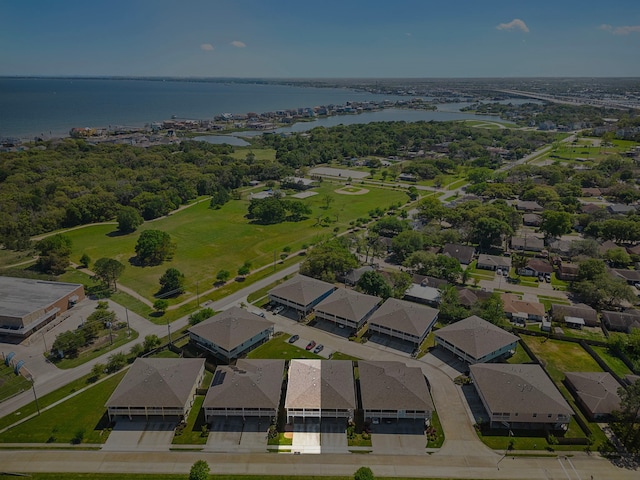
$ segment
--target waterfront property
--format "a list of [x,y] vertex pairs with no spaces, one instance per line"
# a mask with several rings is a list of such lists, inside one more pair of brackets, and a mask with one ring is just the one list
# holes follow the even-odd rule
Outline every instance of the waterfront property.
[[114,421],[119,415],[131,419],[143,417],[147,419],[152,416],[170,417],[178,420],[187,417],[193,403],[197,387],[201,384],[204,374],[205,359],[165,358],[137,358],[109,399],[106,404],[109,420]]
[[77,303],[85,298],[83,285],[77,284],[0,276],[0,336],[4,335],[18,339],[23,339],[52,322]]
[[273,322],[235,306],[189,328],[190,341],[203,350],[228,363],[270,339],[274,331],[274,326]]
[[393,298],[389,298],[384,303],[369,319],[369,331],[382,334],[397,339],[408,342],[417,347],[422,343],[431,330],[438,318],[439,310],[426,306],[406,301]]
[[390,361],[367,361],[359,360],[358,367],[362,407],[365,420],[382,419],[412,419],[424,421],[430,420],[434,407],[426,379],[420,368],[414,367],[409,367],[403,363]]
[[382,300],[378,297],[364,294],[356,291],[339,288],[319,303],[315,308],[315,315],[317,319],[322,319],[333,323],[340,326],[355,330],[359,330],[376,309]]
[[519,338],[503,329],[492,324],[477,316],[474,315],[463,320],[454,323],[435,331],[435,343],[469,364],[484,363],[509,355],[516,349]]
[[206,423],[210,423],[216,417],[240,416],[244,419],[248,417],[265,417],[271,419],[277,417],[282,389],[285,361],[276,359],[239,359],[235,366],[220,366],[216,369],[211,386],[207,392],[203,405]]
[[304,421],[308,418],[320,419],[325,418],[336,418],[352,419],[356,408],[355,380],[352,361],[294,359],[289,363],[287,391],[285,401],[286,414],[288,423],[293,423],[297,419]]
[[470,366],[470,376],[487,413],[491,428],[566,430],[574,412],[552,381],[538,364],[477,364]]
[[271,302],[292,308],[297,311],[299,316],[303,317],[310,313],[316,305],[333,293],[336,288],[333,284],[302,275],[296,275],[295,277],[277,286],[270,290],[268,295]]

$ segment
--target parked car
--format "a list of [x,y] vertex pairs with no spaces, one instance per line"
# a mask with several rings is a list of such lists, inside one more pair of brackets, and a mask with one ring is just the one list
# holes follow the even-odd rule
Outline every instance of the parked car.
[[306,347],[306,350],[310,351],[312,349],[316,346],[316,342],[312,340],[312,341],[309,342]]
[[496,275],[501,276],[503,275],[503,272],[501,268],[498,268],[496,271]]
[[551,283],[551,274],[546,273],[544,278],[547,283]]
[[288,342],[291,344],[295,343],[299,338],[299,335],[294,335],[289,338]]
[[273,309],[273,315],[278,314],[284,310],[285,308],[285,307],[281,305]]
[[539,274],[538,276],[538,280],[539,282],[543,282],[545,281],[544,276],[543,274]]
[[316,354],[320,352],[324,349],[324,346],[321,344],[319,344],[314,348],[313,353],[317,353]]

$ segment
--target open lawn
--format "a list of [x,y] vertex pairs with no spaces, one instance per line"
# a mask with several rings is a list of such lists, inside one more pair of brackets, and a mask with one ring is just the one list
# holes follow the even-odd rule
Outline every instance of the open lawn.
[[276,155],[276,151],[272,149],[266,148],[256,148],[247,146],[245,147],[234,147],[234,151],[228,155],[236,159],[245,159],[248,154],[253,154],[256,160],[262,161],[263,160],[275,160]]
[[[113,225],[94,225],[67,232],[73,243],[72,260],[77,262],[82,254],[86,253],[94,260],[103,257],[115,258],[127,266],[118,282],[129,287],[151,300],[159,288],[159,277],[170,267],[175,267],[185,275],[187,294],[180,296],[178,300],[207,290],[214,285],[217,272],[222,269],[228,270],[233,275],[245,261],[251,262],[253,268],[270,264],[273,260],[274,252],[281,252],[284,247],[288,247],[294,252],[331,233],[336,226],[342,230],[348,227],[349,222],[359,217],[367,217],[369,211],[377,207],[385,208],[395,203],[407,201],[406,193],[399,191],[370,187],[368,194],[355,196],[335,194],[335,184],[325,182],[317,189],[318,195],[302,200],[311,207],[313,213],[309,219],[299,222],[286,222],[274,225],[259,225],[249,223],[245,216],[248,204],[247,200],[232,200],[218,210],[210,209],[207,201],[201,202],[168,216],[143,224],[137,232],[120,236]],[[177,244],[177,251],[173,259],[158,266],[148,267],[137,267],[129,263],[135,258],[135,245],[141,230],[154,229],[166,231]],[[329,209],[323,209],[322,197],[329,194],[334,200]],[[317,226],[317,216],[330,218],[330,226]]]
[[202,406],[205,396],[203,395],[196,395],[193,405],[189,414],[185,428],[181,430],[177,429],[173,439],[172,444],[198,445],[205,445],[209,435],[202,433],[202,428],[205,423],[205,419],[204,410]]
[[618,376],[623,377],[626,375],[633,373],[622,360],[613,353],[606,347],[602,346],[592,346],[593,349],[598,355]]
[[[29,478],[33,480],[184,480],[189,477],[187,473],[181,474],[128,474],[114,473],[112,474],[104,473],[34,473],[29,475]],[[250,475],[211,475],[209,478],[213,480],[352,480],[354,476],[312,476],[308,475],[294,476],[258,475],[254,476]],[[391,480],[410,480],[402,477],[379,477]],[[210,465],[214,471],[215,467],[215,462]],[[421,477],[425,480],[435,480],[425,477]],[[439,478],[439,480],[450,480],[452,479]],[[358,469],[354,467],[354,472]]]
[[41,403],[41,414],[5,432],[0,435],[0,442],[27,443],[104,443],[108,435],[107,429],[108,421],[104,405],[124,375],[123,371],[103,381],[91,386],[77,395],[46,411],[42,411],[43,406]]
[[592,357],[577,343],[560,341],[543,337],[537,337],[526,335],[522,335],[522,339],[545,365],[546,370],[556,383],[561,383],[564,378],[564,371],[598,372],[602,370]]
[[265,343],[247,354],[247,358],[252,359],[283,359],[287,360],[294,359],[321,359],[322,357],[311,352],[288,343],[289,335],[277,335],[271,340]]
[[0,364],[0,402],[6,399],[31,388],[31,382],[21,375],[16,375],[12,366],[6,366],[2,361]]
[[528,363],[532,362],[532,360],[527,353],[523,347],[519,345],[516,349],[515,354],[508,358],[506,363],[513,364],[521,364]]

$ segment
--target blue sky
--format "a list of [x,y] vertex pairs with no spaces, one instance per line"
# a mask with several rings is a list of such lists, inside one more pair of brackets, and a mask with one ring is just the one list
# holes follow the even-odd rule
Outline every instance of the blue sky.
[[316,78],[321,77],[457,77],[590,76],[640,76],[640,0],[540,0],[534,1],[512,0],[321,0],[312,2],[304,0],[111,0],[107,2],[66,0],[9,0],[0,2],[0,75],[74,75]]

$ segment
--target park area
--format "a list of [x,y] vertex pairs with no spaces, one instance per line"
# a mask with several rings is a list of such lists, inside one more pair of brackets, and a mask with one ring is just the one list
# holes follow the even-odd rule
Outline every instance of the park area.
[[[214,286],[217,272],[224,269],[234,274],[246,262],[250,262],[252,269],[271,264],[274,260],[274,255],[282,253],[284,249],[294,252],[309,246],[334,233],[335,229],[344,231],[354,219],[368,217],[368,212],[378,207],[387,208],[394,204],[403,204],[409,199],[402,189],[370,188],[365,195],[341,195],[334,192],[336,185],[326,181],[317,189],[318,195],[301,200],[311,207],[312,213],[308,219],[298,222],[287,222],[271,225],[251,224],[246,217],[248,200],[233,200],[218,209],[211,209],[207,201],[201,202],[162,218],[143,224],[137,232],[124,235],[118,233],[114,224],[93,225],[66,232],[73,242],[72,260],[77,262],[84,253],[94,260],[103,257],[114,258],[127,266],[119,280],[119,284],[129,287],[151,301],[159,289],[159,277],[170,267],[175,267],[186,276],[186,290],[192,295],[205,291]],[[167,232],[177,245],[177,250],[172,260],[157,266],[143,267],[131,265],[135,255],[135,245],[141,231],[155,229]],[[326,196],[332,198],[327,209]]]

